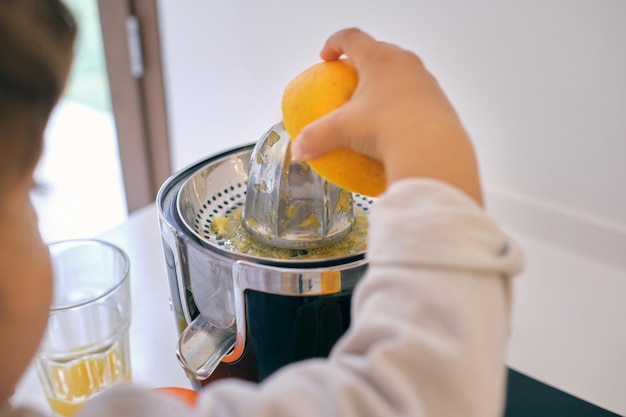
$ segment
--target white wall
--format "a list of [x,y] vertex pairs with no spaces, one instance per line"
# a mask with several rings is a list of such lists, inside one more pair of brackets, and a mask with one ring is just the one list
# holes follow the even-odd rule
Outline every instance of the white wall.
[[476,144],[491,209],[514,228],[626,267],[626,52],[626,0],[540,0],[522,1],[478,0],[470,2],[462,0],[429,1],[421,0],[263,0],[189,0],[182,2],[160,0],[159,9],[173,165],[176,170],[207,155],[238,145],[255,141],[269,126],[280,119],[280,97],[285,84],[303,69],[318,61],[318,52],[327,36],[338,29],[357,25],[381,40],[397,43],[418,53],[441,83],[458,110]]

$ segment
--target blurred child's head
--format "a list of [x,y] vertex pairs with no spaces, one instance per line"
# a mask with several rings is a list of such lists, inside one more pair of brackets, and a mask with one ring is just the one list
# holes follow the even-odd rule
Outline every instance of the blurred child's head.
[[15,386],[36,350],[45,329],[51,294],[52,278],[47,250],[38,233],[36,216],[30,204],[29,193],[33,185],[33,172],[42,150],[43,134],[51,111],[62,93],[72,61],[76,26],[71,14],[60,0],[0,0],[0,334],[4,340],[0,347],[0,409],[12,393]]

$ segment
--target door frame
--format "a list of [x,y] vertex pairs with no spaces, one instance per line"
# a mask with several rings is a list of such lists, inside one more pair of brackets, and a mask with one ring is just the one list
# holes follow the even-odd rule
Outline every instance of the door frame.
[[159,33],[157,0],[98,0],[98,4],[111,96],[112,108],[116,126],[122,172],[128,211],[129,213],[154,202],[160,186],[171,174],[171,165],[168,130]]

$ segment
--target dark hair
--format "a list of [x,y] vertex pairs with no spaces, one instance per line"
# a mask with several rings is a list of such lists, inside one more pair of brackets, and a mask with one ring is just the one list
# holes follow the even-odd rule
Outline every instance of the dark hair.
[[33,169],[41,154],[43,134],[50,114],[63,91],[72,61],[74,44],[77,28],[73,16],[61,0],[0,0],[0,194],[9,182]]

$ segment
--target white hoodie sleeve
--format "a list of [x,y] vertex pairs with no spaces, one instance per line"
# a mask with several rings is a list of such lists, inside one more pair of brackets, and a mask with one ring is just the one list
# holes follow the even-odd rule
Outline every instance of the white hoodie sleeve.
[[174,407],[166,400],[161,408],[154,406],[160,400],[154,394],[135,390],[119,391],[95,398],[80,416],[91,417],[110,415],[113,409],[116,416],[239,416],[243,417],[320,416],[438,416],[488,417],[501,415],[504,403],[506,367],[504,362],[510,315],[509,279],[521,269],[522,257],[518,249],[475,202],[457,190],[437,181],[421,179],[408,179],[396,183],[376,202],[370,217],[368,253],[370,268],[353,293],[351,328],[334,347],[329,358],[308,360],[285,367],[258,385],[231,379],[214,383],[202,392],[198,406],[192,410]]

